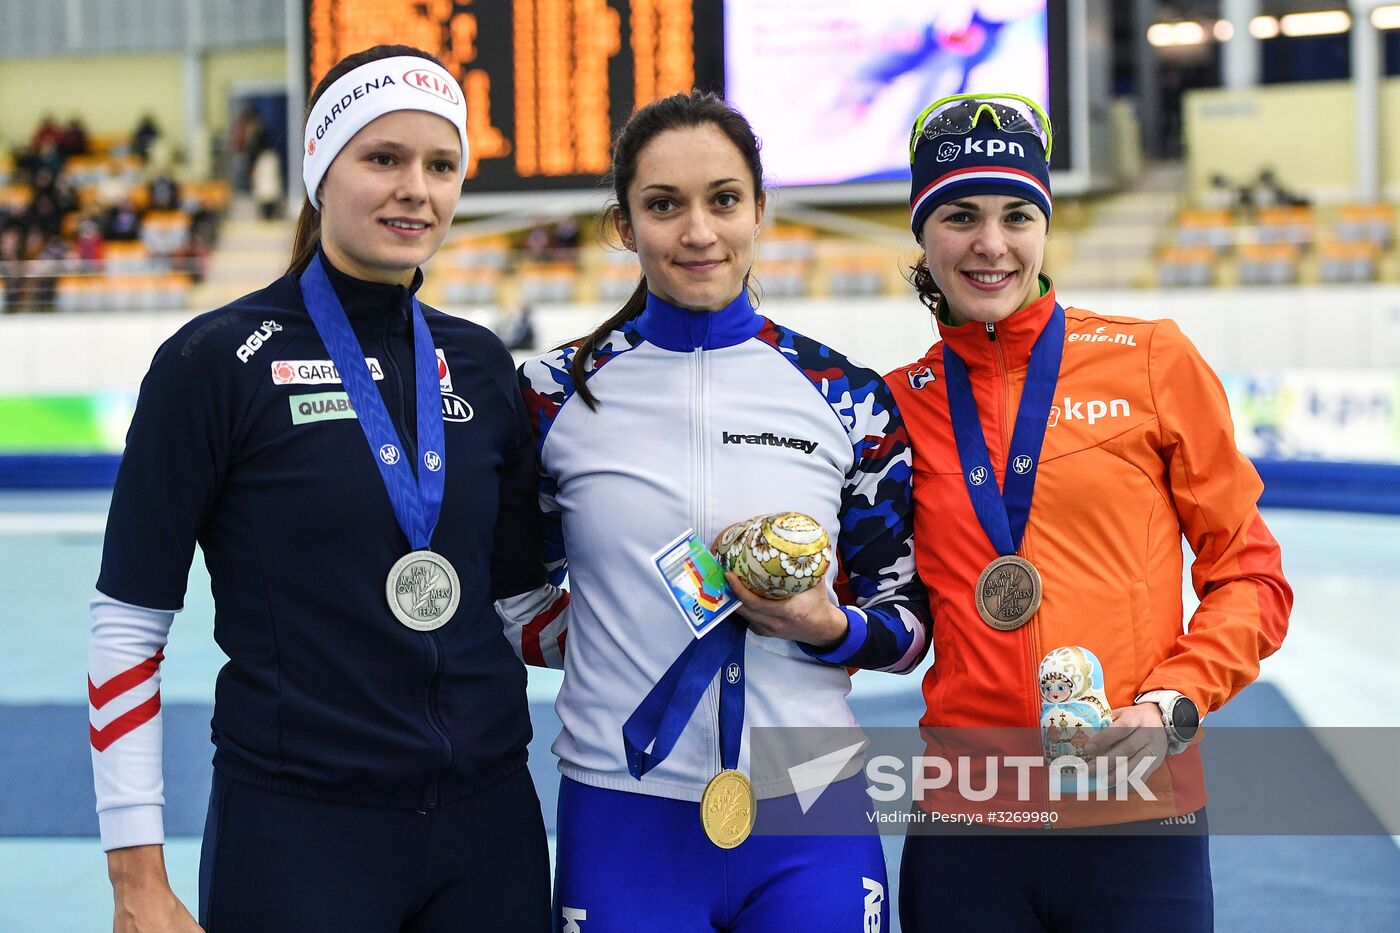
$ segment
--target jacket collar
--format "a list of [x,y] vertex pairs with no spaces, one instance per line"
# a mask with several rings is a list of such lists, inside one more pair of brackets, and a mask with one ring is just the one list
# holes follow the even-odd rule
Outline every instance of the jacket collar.
[[940,338],[957,353],[970,370],[996,370],[1000,364],[1008,370],[1022,369],[1027,365],[1032,348],[1051,315],[1056,299],[1053,283],[1045,276],[1046,291],[1040,297],[993,325],[995,341],[987,325],[974,321],[959,325],[948,324],[943,320],[941,312],[935,314]]
[[409,299],[419,290],[424,279],[421,269],[415,270],[413,281],[409,286],[372,282],[353,277],[336,268],[323,251],[319,249],[318,254],[323,264],[336,295],[340,300],[348,318],[355,320],[375,319],[384,320],[390,315],[407,320],[410,308]]
[[717,349],[736,345],[754,336],[761,328],[764,319],[754,310],[745,287],[736,298],[723,308],[716,311],[695,311],[674,305],[648,291],[645,309],[637,320],[638,330],[647,341],[663,349],[678,352],[687,352],[697,349]]

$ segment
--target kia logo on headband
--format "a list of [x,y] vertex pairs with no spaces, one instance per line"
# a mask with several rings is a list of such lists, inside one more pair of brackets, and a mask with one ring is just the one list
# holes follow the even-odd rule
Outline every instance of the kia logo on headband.
[[416,69],[404,73],[403,80],[411,87],[434,95],[454,105],[460,104],[459,86],[452,82],[446,81],[439,74],[423,69]]

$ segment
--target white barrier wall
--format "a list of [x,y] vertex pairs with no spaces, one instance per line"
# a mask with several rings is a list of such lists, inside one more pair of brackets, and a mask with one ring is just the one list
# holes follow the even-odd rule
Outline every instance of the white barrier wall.
[[[1103,313],[1175,318],[1215,368],[1222,372],[1298,369],[1400,369],[1400,287],[1352,286],[1265,289],[1153,291],[1071,291],[1060,294],[1064,302]],[[189,318],[188,313],[120,313],[102,314],[0,315],[0,395],[62,394],[135,389],[159,344]],[[766,301],[762,310],[776,319],[883,372],[922,356],[934,339],[928,314],[911,294],[906,298]],[[613,310],[610,305],[543,306],[535,311],[535,328],[541,346],[553,346],[583,334]],[[490,325],[496,316],[491,311],[465,315]]]

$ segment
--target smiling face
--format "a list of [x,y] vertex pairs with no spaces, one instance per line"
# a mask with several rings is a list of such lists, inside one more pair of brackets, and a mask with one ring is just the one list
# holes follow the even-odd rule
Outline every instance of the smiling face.
[[945,307],[955,323],[1000,321],[1039,296],[1038,277],[1042,269],[1048,222],[1040,209],[1027,200],[1001,195],[976,195],[941,204],[927,218],[921,236],[930,273],[944,295]]
[[458,176],[462,148],[456,129],[443,117],[420,111],[394,111],[366,124],[338,154],[326,173],[319,190],[322,243],[328,257],[339,270],[365,281],[410,285],[416,269],[437,251],[448,231],[461,190]]
[[765,204],[755,188],[752,173],[741,152],[715,124],[704,124],[661,132],[641,150],[636,162],[636,173],[628,189],[626,211],[618,211],[613,220],[625,246],[636,251],[650,291],[674,305],[694,310],[718,310],[738,296],[753,261],[756,235]]

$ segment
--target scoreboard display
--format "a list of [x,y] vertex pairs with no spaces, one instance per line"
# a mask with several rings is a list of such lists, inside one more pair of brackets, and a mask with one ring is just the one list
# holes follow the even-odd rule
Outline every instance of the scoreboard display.
[[469,149],[466,190],[470,193],[591,189],[609,167],[612,136],[637,106],[694,87],[723,91],[722,0],[306,0],[308,90],[344,55],[378,44],[405,44],[434,53],[462,85],[467,109]]

